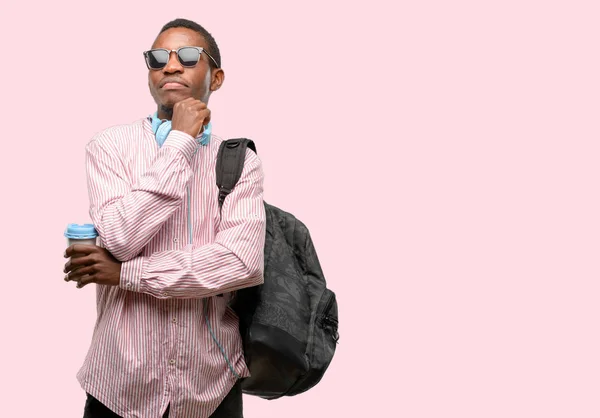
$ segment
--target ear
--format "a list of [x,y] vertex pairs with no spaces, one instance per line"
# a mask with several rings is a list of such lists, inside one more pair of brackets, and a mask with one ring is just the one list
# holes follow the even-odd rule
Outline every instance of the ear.
[[213,70],[211,76],[210,92],[211,91],[215,91],[219,89],[222,85],[224,81],[225,75],[223,70],[219,68]]

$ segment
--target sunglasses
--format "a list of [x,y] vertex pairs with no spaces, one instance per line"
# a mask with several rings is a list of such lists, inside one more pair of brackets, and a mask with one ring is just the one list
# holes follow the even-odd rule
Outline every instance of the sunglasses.
[[175,52],[181,65],[184,67],[194,67],[199,62],[202,51],[212,60],[217,68],[219,67],[214,58],[201,47],[186,46],[176,49],[178,50],[158,49],[154,49],[143,52],[145,58],[146,64],[149,70],[159,70],[165,67],[169,60],[171,52]]

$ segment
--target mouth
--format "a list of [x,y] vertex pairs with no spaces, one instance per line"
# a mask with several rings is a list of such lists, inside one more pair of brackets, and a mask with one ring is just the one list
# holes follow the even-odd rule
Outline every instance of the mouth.
[[181,80],[167,79],[160,81],[159,88],[160,88],[164,90],[172,90],[183,89],[188,87],[186,83]]

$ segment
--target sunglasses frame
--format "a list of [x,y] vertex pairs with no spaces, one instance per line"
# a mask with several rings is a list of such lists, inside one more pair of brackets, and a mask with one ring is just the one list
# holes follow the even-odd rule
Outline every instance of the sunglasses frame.
[[[175,52],[179,63],[184,67],[188,68],[192,68],[196,66],[200,60],[201,54],[204,52],[213,62],[218,69],[219,67],[216,61],[209,53],[205,51],[203,47],[189,46],[184,46],[177,49],[170,50],[163,48],[157,48],[149,50],[143,52],[146,64],[149,70],[154,70],[156,71],[161,70],[167,66],[170,59],[171,52]],[[164,51],[168,53],[168,59],[166,63],[162,67],[158,68],[154,68],[150,67],[148,57],[149,53],[155,51]],[[179,51],[185,48],[192,48],[198,50],[199,54],[198,59],[194,65],[189,66],[182,63],[179,55]]]

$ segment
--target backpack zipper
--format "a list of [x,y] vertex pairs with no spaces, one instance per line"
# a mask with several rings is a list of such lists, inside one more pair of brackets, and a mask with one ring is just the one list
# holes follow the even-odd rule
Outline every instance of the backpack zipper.
[[337,329],[338,327],[338,320],[332,316],[329,315],[329,311],[331,310],[333,304],[334,298],[334,293],[329,293],[327,301],[323,310],[321,314],[320,323],[321,327],[326,327],[330,329],[334,342],[338,344],[339,336]]

